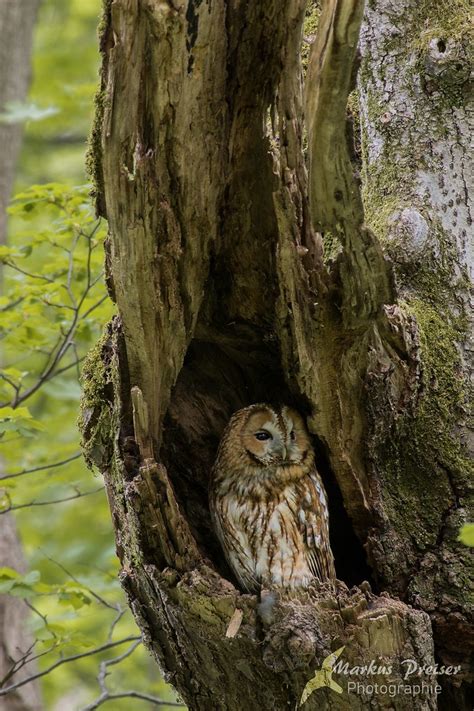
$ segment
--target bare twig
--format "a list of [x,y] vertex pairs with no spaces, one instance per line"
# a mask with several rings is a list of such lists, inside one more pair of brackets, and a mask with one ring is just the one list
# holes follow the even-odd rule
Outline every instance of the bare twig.
[[42,501],[36,501],[34,500],[24,504],[14,505],[10,505],[6,508],[0,511],[0,516],[8,512],[21,509],[38,506],[42,506],[56,504],[70,501],[76,499],[95,494],[103,490],[103,486],[100,487],[89,491],[83,492],[77,491],[76,494],[70,496],[52,500]]
[[[57,351],[39,377],[36,383],[21,394],[17,394],[10,406],[16,407],[22,403],[37,391],[47,381],[57,374],[56,367],[69,348],[73,345],[73,338],[79,322],[79,311],[87,295],[85,291],[79,302],[70,326],[63,338],[62,342]],[[85,318],[109,298],[108,295],[104,295],[99,301],[94,304],[81,315],[82,320]],[[103,275],[99,275],[92,285],[93,286]],[[1,405],[6,405],[6,402]]]
[[31,654],[37,642],[35,641],[30,646],[24,654],[18,660],[14,660],[11,666],[3,678],[0,682],[0,687],[4,684],[18,672],[22,668],[28,663],[32,660]]
[[[0,696],[5,696],[15,690],[41,677],[45,676],[64,664],[73,662],[86,657],[92,656],[125,643],[133,642],[142,638],[138,636],[129,636],[115,642],[109,642],[92,650],[60,659],[46,669],[30,676],[22,680],[15,684],[0,689]],[[4,682],[2,679],[0,686],[2,686]]]
[[30,278],[37,279],[44,281],[48,283],[55,283],[54,279],[40,275],[31,273],[19,267],[14,263],[10,262],[4,262],[4,265],[9,267],[22,274]]
[[126,611],[119,606],[121,605],[117,605],[117,614],[110,626],[108,637],[108,640],[111,641],[112,639],[113,634],[117,625],[124,615]]
[[[79,364],[85,360],[85,356],[79,357],[78,358],[76,354],[76,358],[74,361],[60,369],[55,370],[55,371],[48,379],[48,381],[67,371],[74,367],[78,368]],[[72,346],[74,351],[76,352],[76,347],[74,343]],[[79,379],[80,372],[78,373],[78,381]]]
[[21,385],[16,383],[3,373],[0,373],[0,378],[4,380],[6,382],[11,386],[15,393],[15,396],[17,396],[20,389]]
[[0,481],[8,479],[11,479],[37,472],[45,471],[65,465],[82,457],[82,453],[78,452],[70,457],[60,461],[45,465],[36,467],[29,469],[25,469],[15,473],[6,475],[0,476]]
[[[73,244],[69,252],[67,279],[65,287],[69,296],[69,297],[74,309],[78,308],[77,307],[77,303],[74,294],[72,290],[72,281],[74,262],[74,252],[81,235],[78,233],[74,238]],[[88,290],[89,286],[86,286],[86,290]]]
[[[88,310],[84,312],[83,317],[87,317],[91,313],[109,298],[109,297],[106,293],[100,300],[91,306]],[[101,279],[103,275],[101,274],[93,284],[97,283],[97,280]]]
[[167,705],[181,708],[183,704],[176,702],[169,702],[147,694],[133,690],[114,693],[110,692],[107,687],[106,680],[109,673],[108,669],[110,666],[118,664],[131,655],[141,642],[140,640],[135,642],[122,654],[110,660],[101,661],[98,677],[97,677],[101,693],[95,700],[82,709],[82,711],[93,711],[108,701],[115,700],[121,698],[135,698],[147,701],[157,706]]
[[151,695],[136,691],[123,691],[125,692],[101,694],[101,695],[98,699],[82,709],[82,711],[93,711],[106,702],[124,698],[133,698],[146,701],[156,706],[167,706],[185,708],[184,703],[165,701]]
[[[62,570],[68,577],[82,587],[87,590],[87,592],[101,604],[106,607],[114,610],[120,613],[120,618],[124,613],[119,603],[115,604],[110,603],[86,585],[71,573],[63,564],[49,556],[43,551],[41,551],[45,557],[47,559]],[[109,632],[108,641],[112,641],[111,638],[113,630],[118,620],[113,620],[111,627],[111,632]]]
[[57,642],[54,642],[51,647],[35,655],[31,656],[31,652],[37,643],[37,639],[26,653],[18,660],[14,662],[14,669],[13,673],[8,673],[0,682],[0,687],[5,684],[5,682],[27,664],[35,661],[40,658],[45,656],[55,649],[57,645]]
[[0,312],[2,312],[2,313],[15,308],[18,305],[24,301],[26,297],[22,296],[0,308]]
[[42,614],[35,606],[26,599],[24,599],[24,602],[27,607],[37,616],[42,620],[46,628],[49,630],[53,637],[57,639],[57,636],[54,631],[50,629],[48,624],[47,617],[47,616]]

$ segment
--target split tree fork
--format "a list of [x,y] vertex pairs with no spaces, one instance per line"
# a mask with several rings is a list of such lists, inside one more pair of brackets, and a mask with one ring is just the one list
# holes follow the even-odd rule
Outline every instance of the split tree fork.
[[[86,457],[104,472],[122,568],[121,579],[147,645],[191,709],[294,709],[306,684],[330,652],[344,646],[343,660],[359,666],[378,658],[394,668],[389,681],[401,681],[400,661],[462,663],[462,674],[439,678],[444,694],[398,695],[389,701],[395,709],[467,708],[469,626],[467,550],[455,539],[466,516],[468,482],[466,386],[469,367],[467,297],[469,199],[466,142],[468,64],[463,0],[444,17],[442,2],[371,0],[365,9],[357,0],[324,1],[306,78],[304,111],[300,51],[304,15],[313,9],[301,0],[231,1],[106,0],[101,32],[102,70],[90,155],[99,212],[108,218],[107,279],[119,313],[86,365],[82,424]],[[243,595],[233,581],[210,529],[206,486],[220,434],[231,413],[248,403],[284,399],[305,413],[321,455],[332,511],[333,545],[338,576],[350,584],[363,582],[371,565],[373,586],[321,588],[277,601],[264,615],[257,596]],[[317,688],[303,708],[367,709],[368,697]],[[353,118],[360,126],[362,145],[355,162],[348,146],[347,103],[349,95]],[[371,708],[383,708],[388,697],[375,696]],[[360,52],[357,89],[355,59],[359,40]]]

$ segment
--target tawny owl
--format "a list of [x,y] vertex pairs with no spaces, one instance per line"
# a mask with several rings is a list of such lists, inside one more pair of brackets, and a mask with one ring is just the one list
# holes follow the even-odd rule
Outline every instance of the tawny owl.
[[306,587],[314,577],[322,581],[335,579],[334,563],[329,541],[327,500],[321,479],[316,469],[311,442],[302,417],[293,409],[286,406],[277,409],[265,404],[256,404],[235,413],[226,427],[220,443],[210,483],[210,508],[215,529],[229,564],[243,588],[252,592],[264,587],[281,586],[291,588]]

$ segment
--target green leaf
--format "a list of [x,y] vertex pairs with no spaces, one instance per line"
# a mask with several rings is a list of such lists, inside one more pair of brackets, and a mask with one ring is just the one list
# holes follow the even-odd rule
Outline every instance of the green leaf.
[[40,580],[40,574],[37,570],[30,571],[27,575],[22,575],[16,571],[10,568],[2,568],[0,571],[0,593],[4,594],[6,593],[18,597],[28,597],[35,594],[35,584]]
[[0,409],[0,434],[13,431],[27,437],[33,436],[38,431],[44,430],[44,426],[38,421],[33,418],[27,407],[23,407],[14,408],[7,406]]
[[1,567],[0,570],[0,581],[4,580],[8,580],[15,579],[19,578],[21,574],[17,571],[14,569],[10,567]]
[[96,644],[96,640],[92,639],[81,633],[77,632],[72,634],[71,639],[76,647],[85,649],[94,647]]
[[2,580],[4,581],[0,581],[0,594],[9,594],[14,585],[14,581],[12,580]]
[[40,580],[40,574],[38,570],[32,570],[23,577],[23,584],[28,585],[32,585]]
[[474,523],[465,523],[461,528],[459,533],[458,540],[467,546],[474,547]]
[[91,605],[91,600],[88,596],[83,593],[78,591],[79,592],[70,592],[60,593],[58,600],[60,604],[64,604],[71,605],[75,611],[81,608],[85,605]]
[[55,635],[53,633],[49,628],[49,626],[45,625],[44,626],[35,632],[35,639],[39,641],[45,641],[50,640],[55,638]]

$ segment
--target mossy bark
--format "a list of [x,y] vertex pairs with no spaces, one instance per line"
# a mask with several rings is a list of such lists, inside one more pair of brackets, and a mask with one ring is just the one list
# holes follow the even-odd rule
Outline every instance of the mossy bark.
[[465,659],[472,648],[472,560],[467,549],[456,540],[461,524],[472,517],[472,496],[474,439],[472,433],[472,305],[469,300],[474,264],[472,233],[473,165],[468,143],[472,130],[472,32],[466,3],[386,2],[368,3],[361,39],[361,68],[359,74],[360,117],[362,130],[364,195],[368,220],[393,263],[398,298],[404,312],[416,317],[420,356],[417,403],[413,412],[400,412],[391,430],[380,426],[381,410],[374,409],[372,459],[378,470],[390,529],[369,548],[384,585],[431,613],[440,659]]
[[[303,123],[302,75],[299,50],[306,3],[301,0],[265,3],[135,0],[107,2],[102,32],[103,70],[91,154],[99,207],[111,226],[107,258],[108,283],[120,313],[88,362],[82,424],[86,456],[104,471],[123,571],[122,581],[148,645],[191,709],[294,709],[306,684],[328,654],[342,646],[349,666],[382,659],[393,671],[379,683],[402,679],[401,660],[412,657],[421,664],[433,662],[432,613],[442,660],[451,660],[450,624],[467,644],[466,608],[454,582],[455,607],[446,599],[434,605],[435,594],[413,595],[414,574],[431,590],[450,586],[448,565],[426,531],[458,557],[454,526],[461,518],[458,503],[445,498],[459,471],[445,458],[436,483],[425,467],[432,441],[421,434],[441,408],[446,386],[446,418],[455,418],[450,364],[429,377],[437,361],[426,348],[426,323],[438,317],[402,291],[376,233],[369,229],[347,141],[346,99],[354,84],[354,59],[364,4],[355,0],[323,2],[317,38],[311,49],[306,82],[307,128]],[[262,599],[239,592],[212,533],[207,506],[207,481],[219,437],[232,411],[262,399],[291,402],[307,416],[333,505],[332,532],[338,577],[361,588],[315,586],[297,597],[262,592]],[[388,697],[316,689],[304,708],[383,708]],[[393,708],[437,708],[436,693],[427,690],[416,698],[402,693],[390,700]],[[361,545],[365,544],[379,598],[362,582],[366,574]],[[337,258],[323,260],[323,240],[340,243]],[[437,345],[445,359],[455,355],[448,331]],[[446,419],[445,439],[454,444],[456,419]],[[424,483],[431,506],[420,513],[420,488]],[[373,76],[377,68],[367,58],[364,76]],[[429,567],[428,551],[438,558],[435,568]],[[371,31],[370,7],[363,35]],[[461,470],[461,444],[454,450]],[[421,540],[412,525],[418,515]]]

